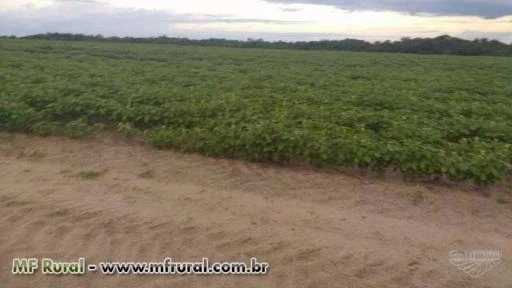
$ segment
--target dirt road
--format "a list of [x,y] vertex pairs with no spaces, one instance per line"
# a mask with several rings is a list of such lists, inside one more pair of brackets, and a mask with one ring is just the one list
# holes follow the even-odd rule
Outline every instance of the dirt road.
[[[144,145],[130,144],[105,135],[94,140],[75,141],[58,138],[42,138],[1,134],[0,140],[0,282],[2,287],[280,287],[481,287],[511,288],[512,281],[512,193],[491,192],[487,197],[478,192],[437,186],[432,187],[392,180],[321,173],[309,170],[292,169],[155,150]],[[182,261],[196,261],[206,256],[215,261],[248,261],[252,256],[270,263],[270,273],[265,276],[107,276],[89,273],[85,276],[11,276],[11,262],[14,257],[42,257],[71,261],[83,256],[89,262],[112,261],[160,261],[167,257]],[[502,263],[481,277],[474,280],[449,262],[448,252],[454,250],[497,250],[503,253]]]

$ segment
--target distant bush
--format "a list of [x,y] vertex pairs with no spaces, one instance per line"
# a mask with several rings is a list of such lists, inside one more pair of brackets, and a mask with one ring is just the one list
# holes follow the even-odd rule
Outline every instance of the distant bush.
[[269,42],[258,39],[249,39],[245,41],[220,39],[210,38],[212,39],[197,40],[164,36],[148,38],[121,37],[104,37],[101,35],[92,35],[57,33],[49,33],[26,36],[21,39],[38,39],[53,40],[76,41],[92,41],[138,43],[169,44],[247,48],[293,49],[306,50],[330,50],[372,52],[406,53],[421,54],[467,55],[470,56],[482,55],[497,56],[512,56],[512,44],[508,45],[496,40],[489,40],[485,38],[477,39],[471,41],[445,35],[434,38],[411,38],[405,37],[398,41],[370,42],[354,39],[287,42],[280,41],[276,42]]

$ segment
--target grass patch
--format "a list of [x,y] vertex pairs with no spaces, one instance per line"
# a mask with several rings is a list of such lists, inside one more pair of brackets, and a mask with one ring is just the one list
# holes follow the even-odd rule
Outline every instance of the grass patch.
[[407,195],[407,197],[410,203],[417,206],[418,205],[419,205],[425,201],[425,197],[423,191],[419,190],[414,190],[416,191],[409,192]]
[[146,179],[153,178],[155,175],[154,171],[150,170],[148,170],[138,175],[139,179],[140,178]]
[[420,263],[417,259],[413,259],[408,262],[408,267],[409,271],[413,272],[417,270],[418,270],[418,266]]
[[89,179],[87,180],[99,178],[104,175],[107,171],[106,169],[102,170],[88,170],[79,172],[75,175],[83,179]]
[[501,196],[497,198],[496,201],[497,203],[505,205],[510,203],[511,202],[507,199]]

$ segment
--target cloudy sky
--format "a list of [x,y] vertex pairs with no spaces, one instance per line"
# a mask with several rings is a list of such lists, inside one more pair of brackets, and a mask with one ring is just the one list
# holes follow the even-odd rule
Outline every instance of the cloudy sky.
[[224,38],[235,39],[262,38],[266,40],[283,40],[287,41],[356,38],[373,41],[377,40],[398,39],[404,36],[413,37],[431,37],[444,34],[471,39],[485,37],[512,43],[512,0],[0,0],[0,35],[23,35],[50,32],[63,32],[93,34],[102,34],[106,36],[157,36],[162,35],[195,38]]

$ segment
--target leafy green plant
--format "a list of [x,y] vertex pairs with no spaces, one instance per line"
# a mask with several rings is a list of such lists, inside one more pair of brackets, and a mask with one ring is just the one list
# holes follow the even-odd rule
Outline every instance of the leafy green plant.
[[129,138],[141,135],[141,133],[138,129],[134,128],[132,124],[130,123],[119,123],[117,127],[117,132],[124,136]]
[[93,128],[86,123],[81,117],[80,119],[72,121],[66,124],[63,129],[63,134],[68,137],[76,139],[85,137],[90,135],[93,130]]
[[60,131],[61,128],[60,123],[50,122],[43,122],[45,121],[36,123],[30,128],[31,132],[39,136],[47,136],[58,135]]

